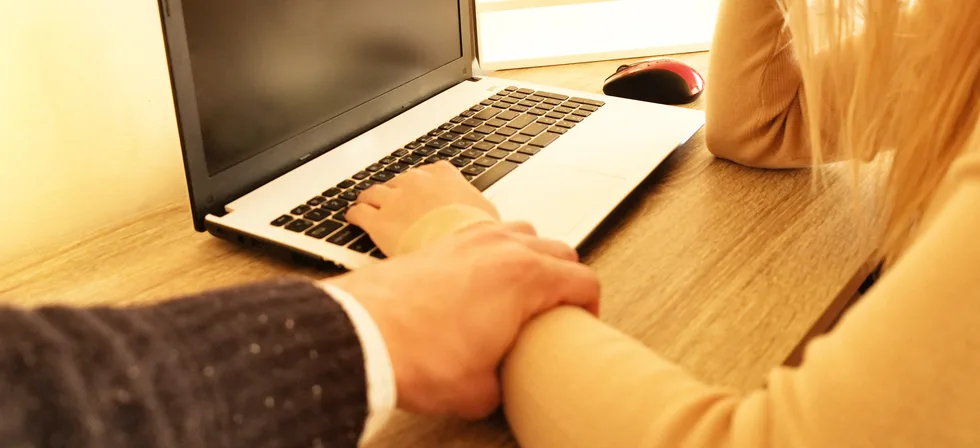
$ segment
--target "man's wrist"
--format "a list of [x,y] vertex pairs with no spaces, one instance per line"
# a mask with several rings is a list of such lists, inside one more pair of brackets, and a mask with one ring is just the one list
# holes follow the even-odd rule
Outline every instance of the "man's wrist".
[[364,366],[367,386],[368,414],[360,440],[361,444],[367,441],[383,428],[397,402],[397,387],[391,358],[383,335],[373,317],[360,302],[343,288],[329,282],[319,282],[318,286],[343,307],[358,334],[365,362]]

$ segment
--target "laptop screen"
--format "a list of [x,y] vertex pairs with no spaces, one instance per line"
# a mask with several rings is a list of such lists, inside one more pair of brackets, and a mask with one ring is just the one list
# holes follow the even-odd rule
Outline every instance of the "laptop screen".
[[458,0],[197,0],[183,2],[185,26],[207,169],[214,175],[463,56]]

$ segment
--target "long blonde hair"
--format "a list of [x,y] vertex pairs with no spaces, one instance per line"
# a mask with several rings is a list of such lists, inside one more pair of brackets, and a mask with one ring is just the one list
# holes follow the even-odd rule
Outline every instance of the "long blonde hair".
[[808,98],[808,112],[814,160],[818,162],[826,151],[839,151],[858,161],[868,161],[880,153],[887,153],[891,166],[883,193],[884,226],[881,243],[881,257],[889,264],[905,249],[921,216],[955,159],[966,150],[971,137],[979,137],[978,120],[980,115],[980,31],[980,0],[781,0],[788,19]]

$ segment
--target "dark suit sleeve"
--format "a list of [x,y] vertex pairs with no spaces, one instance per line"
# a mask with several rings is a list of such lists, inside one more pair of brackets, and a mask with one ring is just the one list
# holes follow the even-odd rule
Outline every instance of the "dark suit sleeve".
[[317,287],[305,281],[279,281],[207,293],[140,308],[86,308],[47,307],[35,310],[0,308],[0,447],[212,448],[219,447],[265,448],[343,448],[356,446],[368,413],[363,353],[355,329],[342,308]]

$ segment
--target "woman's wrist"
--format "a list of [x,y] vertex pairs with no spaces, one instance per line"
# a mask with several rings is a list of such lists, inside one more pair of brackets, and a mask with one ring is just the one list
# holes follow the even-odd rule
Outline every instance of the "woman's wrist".
[[398,247],[397,254],[404,254],[413,252],[437,239],[453,234],[478,224],[497,223],[498,219],[483,209],[465,204],[453,204],[434,209],[412,224],[403,234]]

